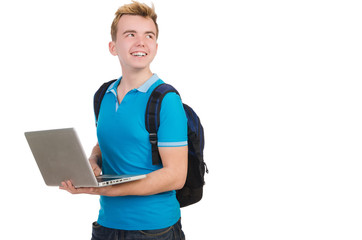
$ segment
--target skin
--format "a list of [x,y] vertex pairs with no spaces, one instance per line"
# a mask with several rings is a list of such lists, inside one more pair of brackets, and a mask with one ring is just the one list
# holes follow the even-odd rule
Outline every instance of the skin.
[[[109,51],[113,56],[117,56],[122,68],[122,80],[117,89],[118,101],[121,103],[125,95],[131,90],[139,87],[152,76],[150,65],[157,53],[158,46],[156,36],[156,27],[152,19],[140,16],[128,15],[123,15],[120,19],[118,26],[117,39],[109,43]],[[187,146],[182,147],[159,147],[159,151],[163,164],[163,168],[148,174],[146,178],[137,181],[104,187],[93,187],[75,188],[70,181],[64,181],[59,188],[73,194],[80,194],[80,193],[97,195],[110,196],[143,195],[152,195],[163,192],[182,188],[186,181],[187,169]],[[96,164],[102,160],[100,147],[97,143],[93,149],[89,160],[95,176],[99,176],[101,172],[101,168]],[[135,53],[141,53],[145,56],[135,56]]]

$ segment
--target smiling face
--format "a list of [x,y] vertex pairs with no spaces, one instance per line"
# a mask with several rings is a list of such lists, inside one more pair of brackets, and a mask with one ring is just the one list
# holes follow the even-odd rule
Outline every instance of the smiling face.
[[120,19],[118,23],[117,37],[116,40],[109,43],[109,49],[112,55],[118,56],[123,71],[134,71],[149,70],[150,65],[156,54],[158,46],[156,36],[157,31],[155,24],[152,19],[136,15],[123,15]]

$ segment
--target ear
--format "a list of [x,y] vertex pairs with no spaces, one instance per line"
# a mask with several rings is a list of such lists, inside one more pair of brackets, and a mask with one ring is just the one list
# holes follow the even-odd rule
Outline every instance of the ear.
[[110,42],[109,43],[109,49],[110,53],[114,56],[117,56],[116,48],[115,43],[116,42],[112,41]]

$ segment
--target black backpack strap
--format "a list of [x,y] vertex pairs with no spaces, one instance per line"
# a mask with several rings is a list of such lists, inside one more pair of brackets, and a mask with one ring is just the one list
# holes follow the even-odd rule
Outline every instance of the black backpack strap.
[[98,118],[98,117],[102,100],[107,90],[111,84],[117,80],[118,79],[113,79],[115,80],[112,80],[103,84],[102,85],[97,91],[94,96],[94,101],[93,103],[94,107],[94,111],[96,119],[96,124],[97,126]]
[[158,150],[158,144],[157,146],[158,141],[157,134],[160,123],[160,116],[161,104],[163,99],[167,93],[174,92],[179,95],[179,94],[175,88],[168,84],[163,83],[159,85],[154,89],[149,98],[147,105],[145,117],[145,122],[146,128],[149,133],[149,138],[152,148],[152,164],[157,165],[161,163],[161,159]]

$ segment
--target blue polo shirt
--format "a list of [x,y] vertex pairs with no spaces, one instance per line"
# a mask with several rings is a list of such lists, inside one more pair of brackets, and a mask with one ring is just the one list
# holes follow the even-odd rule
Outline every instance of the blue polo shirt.
[[[149,134],[145,127],[145,116],[146,106],[150,95],[154,88],[164,82],[155,74],[142,85],[142,86],[127,93],[119,105],[117,98],[117,88],[121,80],[121,77],[109,87],[102,101],[97,124],[97,134],[103,162],[102,167],[103,174],[148,174],[163,167],[160,165],[152,165],[152,158],[151,145],[149,141]],[[126,230],[149,230],[165,228],[176,223],[180,217],[180,207],[174,190],[150,196],[133,196],[111,197],[101,196],[98,223],[103,226],[110,228]],[[160,126],[158,132],[158,147],[178,147],[187,145],[187,120],[180,97],[174,93],[168,93],[163,100],[160,115]]]

